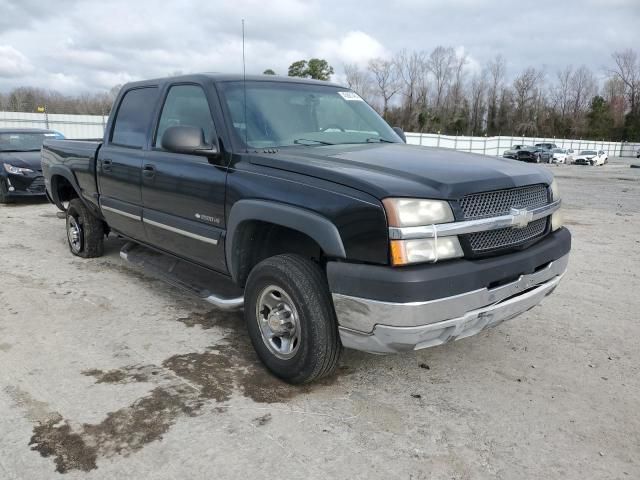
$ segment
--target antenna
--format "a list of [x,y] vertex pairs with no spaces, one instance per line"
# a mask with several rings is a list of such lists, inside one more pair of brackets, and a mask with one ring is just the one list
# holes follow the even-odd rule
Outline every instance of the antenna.
[[247,111],[246,88],[246,73],[245,50],[245,21],[246,20],[242,19],[242,50],[243,72],[243,100],[245,131],[245,143],[248,154],[248,124]]

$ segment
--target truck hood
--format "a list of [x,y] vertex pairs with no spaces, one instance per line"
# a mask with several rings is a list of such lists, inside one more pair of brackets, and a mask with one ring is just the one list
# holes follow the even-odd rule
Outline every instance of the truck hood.
[[267,155],[258,155],[250,159],[252,163],[319,178],[363,191],[381,199],[392,196],[429,198],[453,200],[470,193],[509,188],[538,183],[550,184],[554,176],[546,168],[526,164],[513,160],[467,153],[446,149],[399,144],[342,145],[282,148],[278,153]]
[[6,152],[0,151],[0,163],[6,163],[19,168],[29,168],[36,171],[41,171],[41,156],[40,151],[14,152]]

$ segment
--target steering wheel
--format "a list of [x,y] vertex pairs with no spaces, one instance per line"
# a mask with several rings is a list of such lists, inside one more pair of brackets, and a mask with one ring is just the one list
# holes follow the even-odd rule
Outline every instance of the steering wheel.
[[346,132],[346,130],[344,128],[337,124],[330,124],[325,127],[320,129],[320,131],[324,132],[330,129],[337,129],[341,131],[342,132]]

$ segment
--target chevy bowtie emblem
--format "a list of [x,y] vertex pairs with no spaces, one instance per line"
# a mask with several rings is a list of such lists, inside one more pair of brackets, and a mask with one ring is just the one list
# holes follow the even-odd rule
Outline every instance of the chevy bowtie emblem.
[[525,208],[520,209],[518,208],[511,208],[510,213],[512,216],[512,224],[514,228],[523,228],[527,226],[533,219],[533,213]]

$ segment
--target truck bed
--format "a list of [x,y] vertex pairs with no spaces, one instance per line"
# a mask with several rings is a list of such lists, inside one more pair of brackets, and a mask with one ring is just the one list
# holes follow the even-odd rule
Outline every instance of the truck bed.
[[41,150],[43,174],[48,182],[55,175],[63,175],[70,181],[74,180],[79,187],[83,197],[93,203],[97,202],[96,165],[97,153],[102,143],[101,141],[78,140],[45,140]]

